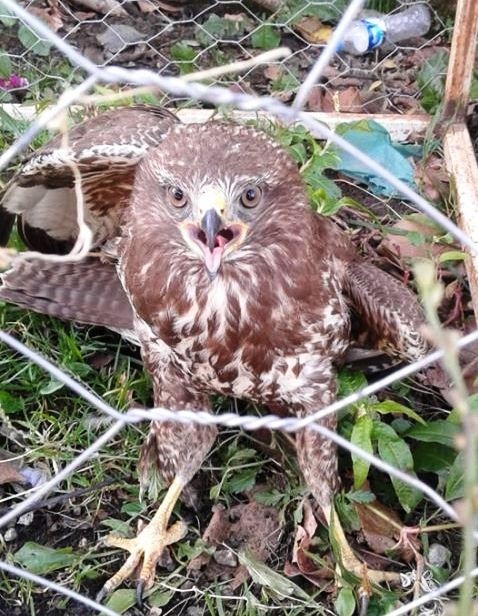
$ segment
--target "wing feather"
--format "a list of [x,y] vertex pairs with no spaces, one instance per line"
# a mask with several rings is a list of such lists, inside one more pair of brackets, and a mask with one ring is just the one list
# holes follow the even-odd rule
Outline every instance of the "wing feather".
[[126,333],[133,330],[133,312],[126,294],[118,277],[115,265],[110,262],[105,262],[95,257],[90,257],[80,262],[53,262],[35,258],[29,259],[18,258],[14,262],[10,270],[3,275],[0,290],[0,300],[4,300],[35,311],[63,319],[91,325],[103,326],[113,330]]
[[362,325],[366,327],[366,336],[369,344],[393,356],[397,356],[406,361],[413,361],[423,356],[430,347],[421,330],[426,320],[416,296],[407,287],[396,280],[390,275],[371,264],[363,261],[352,261],[347,265],[344,281],[344,291],[348,297]]
[[[77,233],[77,213],[73,168],[77,168],[81,174],[87,221],[94,231],[94,244],[98,245],[116,235],[121,215],[129,201],[136,165],[150,148],[158,145],[169,128],[178,121],[174,115],[162,108],[147,106],[134,106],[109,111],[71,128],[66,144],[63,135],[59,135],[30,157],[7,185],[2,197],[2,206],[5,216],[17,215],[21,235],[29,248],[45,252],[57,251],[56,241],[63,243],[58,249],[63,252],[72,245]],[[6,243],[6,230],[0,236],[0,240]]]

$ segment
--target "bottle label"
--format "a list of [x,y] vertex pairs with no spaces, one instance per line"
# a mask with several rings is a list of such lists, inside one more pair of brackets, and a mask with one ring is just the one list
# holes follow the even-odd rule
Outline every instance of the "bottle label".
[[384,24],[381,23],[381,20],[377,19],[370,18],[368,19],[361,20],[361,22],[367,31],[368,37],[368,44],[367,51],[374,49],[382,44],[384,40],[385,33],[385,29]]

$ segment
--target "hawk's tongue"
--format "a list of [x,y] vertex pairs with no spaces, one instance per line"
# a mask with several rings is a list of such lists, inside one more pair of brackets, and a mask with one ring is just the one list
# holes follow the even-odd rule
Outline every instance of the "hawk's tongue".
[[219,245],[221,246],[217,246],[211,251],[206,246],[204,251],[205,263],[207,269],[210,275],[215,275],[220,267],[222,254],[224,249],[224,245]]
[[201,227],[205,234],[206,238],[206,244],[204,247],[205,265],[210,275],[215,275],[220,265],[226,239],[218,234],[223,221],[215,209],[209,209],[204,215],[201,222]]

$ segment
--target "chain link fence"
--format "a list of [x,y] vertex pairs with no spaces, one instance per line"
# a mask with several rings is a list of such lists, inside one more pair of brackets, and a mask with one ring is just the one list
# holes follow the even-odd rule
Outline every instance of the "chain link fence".
[[[271,95],[284,102],[290,101],[329,39],[333,25],[338,22],[346,6],[346,1],[316,2],[297,0],[292,2],[264,1],[240,2],[227,0],[185,2],[178,5],[148,0],[133,2],[76,0],[72,2],[30,2],[25,5],[26,10],[42,19],[57,36],[97,66],[104,67],[112,64],[130,69],[147,68],[162,76],[179,76],[253,57],[259,52],[285,45],[292,51],[289,56],[236,73],[224,74],[208,81],[212,84],[232,87],[233,91],[260,96]],[[447,61],[446,44],[451,34],[449,10],[444,12],[433,10],[433,32],[425,38],[390,45],[371,55],[359,57],[335,54],[321,75],[320,86],[311,90],[304,108],[312,111],[393,112],[420,111],[422,94],[440,85],[446,74]],[[11,73],[20,76],[29,87],[11,88],[4,101],[35,103],[54,103],[62,89],[81,83],[88,74],[88,69],[77,66],[69,56],[58,50],[47,35],[36,36],[18,16],[9,13],[1,19],[4,28],[0,52],[0,77],[7,78]],[[386,12],[394,3],[383,0],[376,5]],[[165,92],[165,102],[171,99],[171,93]],[[184,96],[183,101],[191,103],[191,99]]]
[[[443,95],[447,64],[446,42],[451,38],[452,21],[448,13],[432,6],[434,24],[430,34],[412,43],[393,45],[360,57],[334,53],[339,39],[361,7],[363,2],[308,2],[304,0],[239,2],[225,0],[176,4],[154,0],[122,1],[110,0],[63,0],[17,4],[11,0],[1,0],[0,17],[3,27],[0,39],[0,100],[11,113],[19,111],[14,105],[35,106],[35,119],[0,157],[0,170],[5,169],[32,141],[37,133],[70,106],[92,102],[88,95],[125,95],[133,88],[147,88],[163,104],[202,107],[227,106],[245,112],[263,112],[285,123],[300,121],[317,138],[329,140],[358,159],[383,178],[474,255],[478,253],[474,240],[398,178],[304,111],[367,113],[390,112],[410,113],[435,112]],[[424,493],[448,521],[462,522],[460,515],[439,493],[424,482],[356,446],[344,438],[317,424],[317,420],[370,396],[454,352],[454,345],[444,347],[427,357],[349,395],[306,419],[243,415],[232,413],[211,414],[135,408],[120,412],[5,331],[0,331],[0,341],[44,370],[111,420],[111,424],[93,444],[0,518],[0,528],[5,528],[93,457],[128,425],[153,419],[215,424],[253,431],[264,427],[293,433],[307,425],[378,468]],[[14,581],[16,576],[64,595],[91,609],[107,614],[116,613],[65,586],[17,567],[7,555],[0,566]],[[388,612],[396,616],[419,609],[463,584],[465,575],[422,593],[407,604]],[[476,328],[455,343],[458,349],[478,340]],[[197,81],[196,71],[209,71],[203,82]],[[387,13],[393,3],[382,2],[376,5]],[[288,47],[292,53],[275,52],[280,45]],[[474,433],[464,434],[474,448]],[[478,569],[463,572],[474,578]],[[256,56],[268,51],[273,54],[261,59]],[[236,62],[251,63],[238,69]],[[469,539],[477,536],[472,525]]]

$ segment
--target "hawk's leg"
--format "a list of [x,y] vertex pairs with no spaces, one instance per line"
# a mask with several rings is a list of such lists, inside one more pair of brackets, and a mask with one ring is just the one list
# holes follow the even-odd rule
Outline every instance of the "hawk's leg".
[[337,559],[337,566],[339,574],[343,576],[350,573],[361,579],[362,585],[365,591],[368,591],[369,583],[379,584],[385,582],[391,582],[399,580],[398,573],[369,569],[366,564],[360,561],[355,555],[346,537],[337,514],[332,503],[325,505],[320,505],[323,511],[328,525],[334,553]]
[[119,586],[139,568],[139,574],[137,586],[137,596],[140,603],[144,588],[153,586],[156,564],[167,546],[182,539],[187,534],[187,525],[180,520],[168,528],[169,520],[173,509],[186,483],[178,474],[171,484],[160,506],[151,520],[134,539],[111,535],[105,538],[104,543],[109,546],[125,549],[130,555],[120,570],[107,581],[100,592],[98,598],[100,600]]
[[[328,525],[334,555],[336,559],[339,578],[346,579],[351,574],[360,580],[360,586],[359,593],[362,598],[362,602],[368,602],[371,590],[371,583],[376,584],[397,580],[399,576],[395,573],[368,569],[365,563],[361,562],[354,553],[346,537],[333,504],[333,496],[339,485],[337,466],[336,446],[333,442],[311,429],[303,429],[297,435],[297,444],[298,460],[306,481],[315,499],[323,511]],[[331,430],[336,430],[336,419],[334,414],[321,420],[320,423]]]
[[[132,539],[110,536],[106,538],[106,544],[127,550],[130,554],[126,561],[119,571],[105,583],[99,595],[100,600],[133,575],[137,578],[137,602],[141,603],[143,590],[153,586],[156,565],[167,546],[183,538],[187,531],[187,525],[180,521],[168,527],[170,517],[174,507],[183,490],[200,468],[215,439],[217,432],[217,427],[190,423],[186,424],[167,421],[162,422],[152,421],[150,432],[142,448],[139,466],[139,471],[142,488],[152,483],[154,489],[154,476],[158,474],[171,485],[150,523],[140,531],[136,538]],[[209,400],[205,398],[199,401],[203,408],[209,408]],[[198,408],[190,400],[189,407]],[[155,402],[159,406],[157,397]]]

